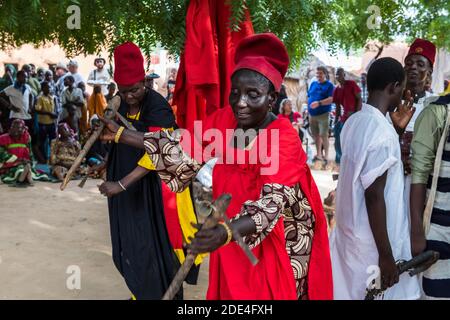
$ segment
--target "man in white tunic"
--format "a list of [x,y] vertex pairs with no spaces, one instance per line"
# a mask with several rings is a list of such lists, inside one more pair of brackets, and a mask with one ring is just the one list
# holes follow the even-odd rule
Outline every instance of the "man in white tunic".
[[105,66],[106,62],[104,58],[100,57],[97,57],[94,62],[96,69],[92,70],[89,75],[88,78],[87,84],[95,87],[96,86],[101,86],[101,92],[105,97],[108,93],[108,86],[111,81],[111,78],[109,73],[106,67]]
[[389,288],[384,295],[384,299],[418,299],[420,295],[418,279],[405,274],[399,276],[395,261],[411,259],[410,239],[408,223],[408,217],[403,199],[404,185],[404,175],[398,134],[386,118],[386,114],[400,107],[390,114],[397,128],[404,129],[413,115],[412,98],[404,105],[400,105],[405,85],[405,73],[401,64],[392,58],[381,58],[372,63],[367,76],[367,82],[369,93],[368,103],[363,105],[362,110],[351,117],[346,123],[341,134],[342,148],[341,168],[337,190],[336,207],[336,226],[330,237],[330,243],[332,259],[334,295],[335,299],[364,299],[368,285],[379,272],[380,277],[378,282],[382,289]]

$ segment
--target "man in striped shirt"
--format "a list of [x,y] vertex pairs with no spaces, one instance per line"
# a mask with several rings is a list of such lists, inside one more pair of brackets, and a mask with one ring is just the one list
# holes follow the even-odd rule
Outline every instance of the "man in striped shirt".
[[[425,250],[434,250],[440,253],[439,261],[424,273],[422,286],[425,298],[438,299],[450,299],[450,134],[445,132],[449,125],[447,120],[450,109],[450,94],[439,98],[425,108],[415,122],[414,135],[411,146],[412,150],[412,180],[410,200],[411,210],[411,228],[412,254],[416,255]],[[429,231],[425,235],[423,224],[423,214],[426,202],[427,192],[431,187],[432,177],[435,161],[441,161],[436,193],[431,215]],[[444,150],[440,158],[435,157],[442,135],[446,133]]]

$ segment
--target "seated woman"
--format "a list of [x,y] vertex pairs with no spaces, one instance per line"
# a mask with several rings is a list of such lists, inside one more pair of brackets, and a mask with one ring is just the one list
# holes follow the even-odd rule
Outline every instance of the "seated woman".
[[68,124],[69,129],[71,129],[76,140],[79,140],[80,136],[79,123],[80,119],[77,114],[77,106],[73,104],[69,103],[68,102],[65,106],[66,113],[65,111],[61,117],[60,122]]
[[292,102],[290,99],[286,98],[281,101],[280,106],[278,117],[279,118],[284,118],[288,119],[294,128],[299,134],[302,141],[303,139],[303,133],[300,129],[302,122],[301,124],[302,121],[300,113],[296,112],[293,111]]
[[3,183],[12,184],[10,185],[20,187],[34,184],[32,180],[40,180],[47,181],[48,177],[44,174],[40,174],[35,171],[33,167],[31,149],[31,139],[24,121],[20,119],[17,119],[12,122],[9,132],[0,136],[0,178]]
[[58,135],[57,139],[53,140],[51,146],[51,151],[50,164],[53,166],[52,173],[57,179],[62,181],[78,155],[81,149],[80,143],[75,139],[75,135],[73,131],[67,123],[60,123],[58,126]]
[[[210,261],[208,299],[332,299],[332,280],[326,221],[318,191],[306,162],[306,158],[298,135],[286,119],[279,119],[270,112],[277,99],[277,94],[289,64],[288,54],[282,42],[273,34],[268,33],[250,36],[242,40],[236,50],[235,61],[236,65],[231,80],[230,105],[219,110],[203,121],[203,131],[191,135],[184,131],[182,143],[166,130],[162,130],[145,134],[129,131],[111,121],[103,119],[107,129],[103,133],[103,139],[145,148],[162,180],[174,191],[179,192],[185,188],[200,169],[202,164],[212,158],[218,159],[213,171],[213,198],[225,193],[231,194],[232,199],[226,213],[232,220],[232,225],[243,237],[259,261],[254,267],[233,239],[231,231],[223,222],[212,228],[198,231],[188,248],[193,254],[211,252]],[[207,141],[197,141],[204,136]]]

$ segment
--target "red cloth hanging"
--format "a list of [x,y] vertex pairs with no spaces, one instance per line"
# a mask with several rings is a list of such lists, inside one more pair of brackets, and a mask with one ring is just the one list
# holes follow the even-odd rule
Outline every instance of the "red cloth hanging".
[[181,128],[192,129],[194,121],[203,119],[216,110],[227,105],[230,88],[230,79],[234,66],[234,59],[235,49],[240,40],[254,33],[249,14],[246,11],[246,19],[241,23],[239,32],[230,32],[229,25],[230,10],[223,0],[192,0],[189,5],[186,17],[186,37],[184,51],[181,56],[174,96],[173,104],[177,106],[177,122]]
[[[235,49],[240,40],[254,33],[248,12],[239,32],[230,32],[228,28],[230,12],[229,7],[221,0],[191,0],[186,17],[186,37],[185,48],[181,58],[174,96],[174,105],[177,105],[177,121],[179,126],[193,132],[193,121],[203,119],[203,132],[210,128],[217,128],[223,132],[227,129],[234,129],[236,125],[234,117],[228,103],[228,97],[231,85],[231,77],[234,67]],[[279,258],[281,252],[286,252],[283,245],[284,237],[283,225],[279,223],[276,229],[254,252],[262,259],[262,251],[264,246],[264,258],[259,267],[246,269],[248,278],[242,276],[242,265],[249,262],[234,242],[211,254],[210,271],[210,286],[208,292],[208,299],[239,299],[251,297],[261,299],[296,299],[294,280],[287,255],[283,255],[283,259]],[[316,219],[308,277],[308,295],[310,299],[332,299],[332,275],[326,223],[319,193],[306,163],[306,157],[301,146],[294,147],[286,138],[297,136],[294,130],[285,131],[292,126],[283,125],[280,119],[271,124],[286,135],[280,135],[284,144],[285,165],[279,174],[273,177],[270,181],[291,185],[298,183],[310,203]],[[223,170],[214,170],[214,192],[215,196],[223,192],[233,193],[233,199],[227,213],[231,218],[237,213],[244,200],[255,200],[258,196],[263,178],[258,185],[244,179],[233,180],[230,175],[231,171],[224,165],[219,165]],[[191,156],[195,155],[194,149],[202,150],[202,146],[192,141],[191,147],[184,150],[191,151]],[[227,277],[221,274],[223,265],[229,271],[236,267],[235,273],[227,273]],[[223,185],[218,185],[216,181],[222,181]],[[209,159],[196,159],[203,162]],[[267,287],[267,283],[276,285]],[[274,272],[265,273],[266,269]]]

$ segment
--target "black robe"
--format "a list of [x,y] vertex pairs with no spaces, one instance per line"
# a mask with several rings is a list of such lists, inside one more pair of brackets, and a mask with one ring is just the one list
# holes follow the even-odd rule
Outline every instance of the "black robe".
[[[131,186],[125,191],[108,199],[113,258],[115,265],[124,278],[128,287],[137,299],[160,299],[168,287],[180,265],[171,246],[164,217],[161,182],[156,172],[151,171],[143,178]],[[147,132],[149,127],[175,127],[175,120],[172,110],[164,98],[154,90],[148,90],[141,108],[139,120],[129,120],[139,132]],[[108,157],[107,174],[107,181],[117,181],[123,178],[136,168],[138,162],[144,154],[145,150],[136,148],[126,145],[113,143]],[[123,100],[118,112],[126,118],[128,106]]]

